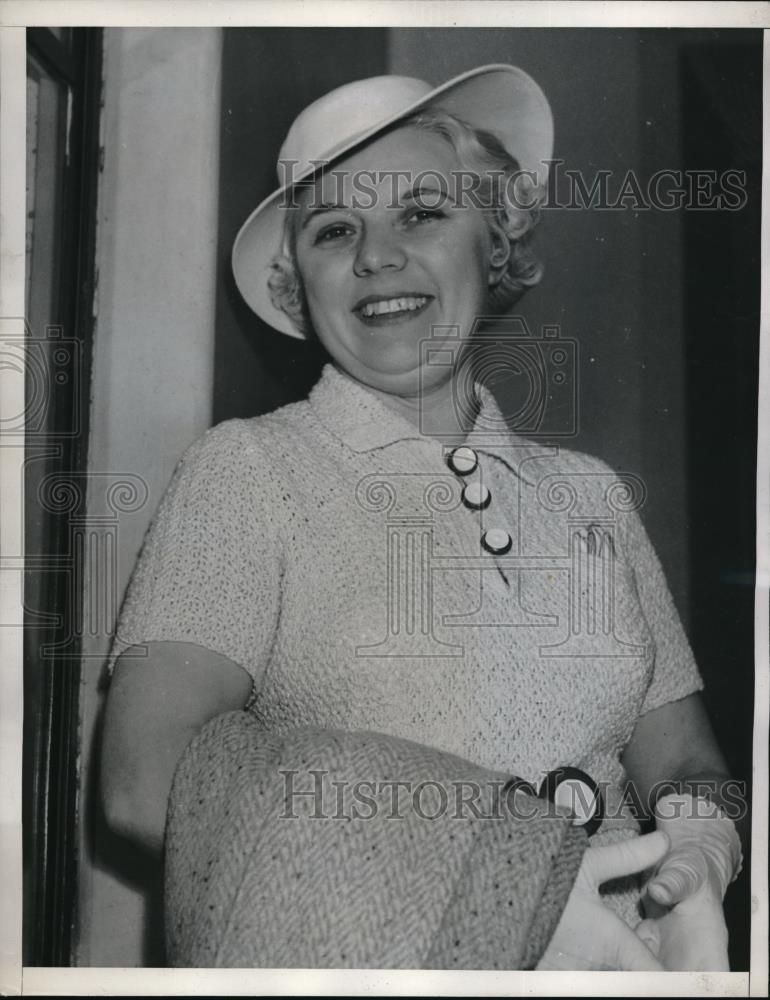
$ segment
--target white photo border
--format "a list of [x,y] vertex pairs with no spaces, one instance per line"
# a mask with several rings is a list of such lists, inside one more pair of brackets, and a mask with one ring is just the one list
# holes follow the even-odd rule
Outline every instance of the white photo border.
[[[628,973],[426,972],[359,970],[208,970],[21,967],[21,801],[22,629],[0,628],[0,886],[0,992],[6,995],[111,995],[295,995],[388,995],[761,996],[767,994],[768,895],[768,705],[770,701],[769,629],[770,551],[770,263],[770,158],[763,162],[761,327],[757,477],[757,555],[755,605],[755,686],[751,973]],[[732,27],[764,29],[764,134],[770,134],[770,13],[767,3],[703,3],[497,2],[379,0],[220,0],[217,4],[188,0],[79,0],[65,4],[51,0],[6,0],[0,8],[0,217],[2,221],[0,275],[0,321],[21,323],[24,309],[25,26],[327,26],[602,27]],[[0,547],[5,552],[22,552],[19,478],[24,448],[2,449]],[[0,413],[23,411],[24,373],[0,371]],[[4,609],[21,609],[20,573],[0,578],[0,596]]]

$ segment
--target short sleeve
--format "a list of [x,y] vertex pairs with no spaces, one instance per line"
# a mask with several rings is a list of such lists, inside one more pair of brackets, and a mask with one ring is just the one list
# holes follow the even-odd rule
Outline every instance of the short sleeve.
[[633,572],[641,607],[654,641],[654,664],[652,677],[640,713],[644,714],[665,704],[678,700],[703,688],[703,683],[660,562],[639,516],[635,511],[624,515],[622,534],[626,556]]
[[242,421],[231,420],[217,426],[191,445],[181,459],[148,530],[122,606],[108,664],[110,672],[118,656],[130,646],[156,641],[191,642],[223,655],[243,667],[258,685],[269,657],[277,625],[280,602],[281,556],[277,519],[280,507],[270,500],[274,487],[252,430]]

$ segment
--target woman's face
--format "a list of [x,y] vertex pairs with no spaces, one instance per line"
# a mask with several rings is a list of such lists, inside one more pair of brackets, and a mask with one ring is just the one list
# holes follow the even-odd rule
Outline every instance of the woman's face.
[[302,194],[296,230],[296,257],[313,326],[326,349],[346,372],[371,387],[406,397],[438,386],[452,377],[446,350],[430,364],[420,342],[432,337],[431,346],[437,348],[453,333],[452,345],[467,338],[477,317],[482,315],[488,291],[491,238],[481,210],[452,201],[453,177],[461,166],[451,145],[442,137],[410,125],[386,135],[346,159]]

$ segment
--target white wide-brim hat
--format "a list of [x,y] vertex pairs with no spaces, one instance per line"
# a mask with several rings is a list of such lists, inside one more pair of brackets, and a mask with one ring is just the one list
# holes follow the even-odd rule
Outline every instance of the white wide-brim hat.
[[524,171],[532,172],[544,187],[553,146],[553,122],[549,104],[539,85],[520,68],[505,64],[483,66],[460,75],[436,88],[418,79],[388,75],[351,82],[328,93],[304,109],[292,124],[279,154],[278,166],[280,186],[251,213],[236,237],[232,253],[232,266],[237,287],[252,310],[273,328],[294,337],[304,337],[284,312],[273,306],[268,285],[272,261],[283,245],[285,220],[290,188],[319,172],[319,162],[332,163],[361,146],[403,118],[428,107],[440,107],[475,128],[492,132]]

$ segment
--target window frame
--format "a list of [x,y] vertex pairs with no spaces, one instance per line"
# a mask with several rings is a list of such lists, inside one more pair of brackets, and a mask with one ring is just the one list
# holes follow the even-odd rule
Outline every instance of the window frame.
[[[82,798],[80,783],[80,643],[70,611],[82,603],[83,573],[43,573],[41,610],[58,615],[58,623],[47,630],[46,646],[71,638],[62,655],[44,657],[41,642],[25,642],[24,671],[37,671],[34,699],[25,698],[23,772],[23,844],[24,860],[23,965],[66,966],[73,964],[78,888],[78,805]],[[79,351],[72,360],[81,370],[51,397],[53,437],[60,451],[56,466],[74,479],[87,471],[90,382],[94,326],[95,254],[98,179],[100,170],[99,130],[102,83],[102,29],[69,29],[65,42],[48,28],[27,28],[27,54],[69,91],[68,154],[57,168],[62,170],[61,226],[56,248],[59,315],[56,319],[66,337],[78,340]],[[65,519],[46,512],[45,559],[69,556]],[[71,427],[74,413],[78,413],[79,433],[56,438],[56,428]],[[25,638],[30,636],[30,610],[25,607]],[[44,632],[37,626],[36,637],[39,641]]]

